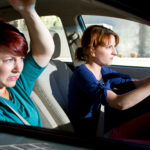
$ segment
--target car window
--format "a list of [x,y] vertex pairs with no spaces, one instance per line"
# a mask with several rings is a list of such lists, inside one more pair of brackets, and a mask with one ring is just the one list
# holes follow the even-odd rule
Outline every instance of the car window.
[[150,44],[149,46],[150,40],[150,27],[147,25],[135,22],[136,21],[131,21],[123,19],[116,18],[110,17],[100,16],[82,15],[82,17],[86,27],[87,27],[94,24],[103,25],[111,29],[116,32],[119,36],[120,38],[120,42],[118,46],[116,47],[118,54],[115,58],[112,64],[115,65],[131,66],[150,67]]
[[[60,56],[54,59],[62,60],[60,61],[66,62],[70,62],[72,61],[69,48],[65,33],[63,27],[62,23],[60,18],[56,16],[41,16],[41,18],[43,22],[47,27],[51,33],[55,33],[54,32],[58,33],[59,36],[61,41],[60,42],[61,49],[60,54]],[[30,43],[29,38],[29,37],[26,25],[23,19],[20,19],[16,20],[9,22],[14,25],[16,27],[22,32],[23,32],[28,42],[29,43]]]

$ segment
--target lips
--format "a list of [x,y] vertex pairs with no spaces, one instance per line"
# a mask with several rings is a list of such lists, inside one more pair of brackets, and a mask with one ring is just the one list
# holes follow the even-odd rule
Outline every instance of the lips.
[[10,76],[10,78],[9,76],[7,80],[10,81],[16,81],[18,78],[18,76]]

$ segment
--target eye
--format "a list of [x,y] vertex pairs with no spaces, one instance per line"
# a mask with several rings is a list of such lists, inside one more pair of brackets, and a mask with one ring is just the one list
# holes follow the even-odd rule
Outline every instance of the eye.
[[4,59],[3,62],[6,63],[13,63],[14,61],[14,59],[12,58],[6,58],[8,59]]
[[21,56],[20,61],[24,61],[24,57],[22,57]]
[[110,45],[107,45],[106,48],[109,49],[113,46]]

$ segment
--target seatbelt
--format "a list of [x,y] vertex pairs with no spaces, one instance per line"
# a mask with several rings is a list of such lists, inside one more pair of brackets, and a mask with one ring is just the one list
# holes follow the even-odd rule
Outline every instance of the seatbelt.
[[17,112],[10,106],[9,106],[5,100],[1,99],[9,108],[17,117],[21,120],[24,124],[29,126],[30,124]]

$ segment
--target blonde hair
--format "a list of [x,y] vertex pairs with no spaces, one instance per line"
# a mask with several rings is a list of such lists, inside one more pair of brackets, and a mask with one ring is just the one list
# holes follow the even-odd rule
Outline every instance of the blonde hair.
[[110,40],[110,36],[113,35],[115,37],[116,45],[117,46],[119,42],[119,38],[118,34],[117,34],[113,31],[112,30],[100,25],[93,25],[91,26],[90,26],[85,30],[81,39],[81,47],[79,47],[76,51],[75,55],[75,59],[76,59],[80,61],[87,61],[91,55],[91,50],[99,46],[104,46],[106,45],[106,41]]

